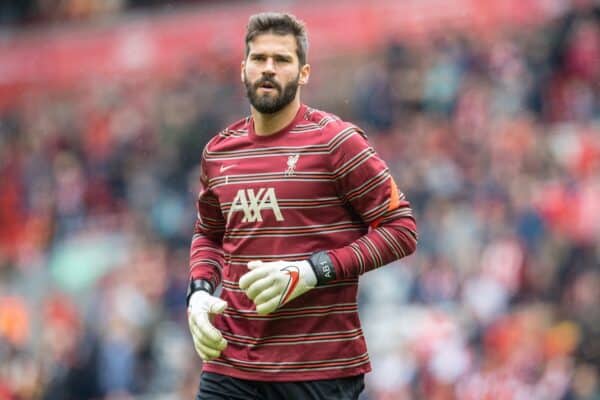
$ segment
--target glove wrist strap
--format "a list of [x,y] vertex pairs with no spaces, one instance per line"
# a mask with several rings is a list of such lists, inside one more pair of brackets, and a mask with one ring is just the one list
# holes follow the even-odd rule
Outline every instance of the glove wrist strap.
[[334,266],[332,261],[330,257],[326,251],[322,251],[313,254],[309,259],[309,263],[310,263],[317,278],[317,286],[331,281],[336,279],[336,274]]
[[202,279],[196,279],[190,281],[187,292],[186,297],[186,303],[189,307],[189,301],[192,294],[197,291],[202,290],[207,292],[212,295],[214,293],[214,289],[212,285],[209,281]]

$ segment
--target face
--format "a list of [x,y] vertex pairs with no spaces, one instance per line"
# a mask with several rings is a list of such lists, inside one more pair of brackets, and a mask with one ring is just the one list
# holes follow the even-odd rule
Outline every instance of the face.
[[267,33],[256,36],[249,46],[249,54],[242,63],[242,81],[246,87],[247,95],[252,106],[260,113],[269,114],[275,113],[283,109],[297,97],[299,87],[307,83],[310,70],[310,65],[300,66],[296,51],[296,42],[293,35],[279,35]]

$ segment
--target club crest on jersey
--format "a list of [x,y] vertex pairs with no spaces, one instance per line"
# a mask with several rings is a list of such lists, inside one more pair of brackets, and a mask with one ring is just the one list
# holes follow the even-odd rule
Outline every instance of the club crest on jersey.
[[239,189],[233,201],[227,217],[228,224],[232,216],[236,212],[243,212],[244,216],[241,222],[263,222],[263,217],[262,212],[266,210],[271,210],[277,222],[284,221],[277,199],[274,188],[269,188],[261,188],[255,193],[254,189]]
[[288,157],[287,164],[288,167],[285,173],[286,176],[290,176],[294,174],[296,166],[297,163],[299,158],[299,154],[295,154]]

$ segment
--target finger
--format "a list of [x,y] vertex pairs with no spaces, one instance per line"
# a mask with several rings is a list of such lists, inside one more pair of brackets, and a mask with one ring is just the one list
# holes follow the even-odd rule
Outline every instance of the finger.
[[203,361],[209,361],[213,359],[214,358],[210,356],[202,351],[202,349],[194,344],[194,347],[197,353]]
[[198,337],[198,340],[207,347],[221,351],[225,349],[226,348],[228,344],[227,340],[221,337],[220,340],[216,341],[216,342],[211,340],[205,336],[203,335],[202,335]]
[[266,302],[256,306],[257,313],[262,314],[268,314],[274,311],[279,307],[280,303],[280,297],[278,296]]
[[202,334],[200,330],[198,328],[193,315],[194,314],[190,313],[188,315],[188,323],[190,332],[194,338],[195,337],[198,336]]
[[205,342],[212,342],[216,343],[220,342],[223,338],[221,332],[214,327],[210,322],[207,313],[201,313],[196,316],[194,321],[195,325],[198,330],[199,336],[205,336],[206,338]]
[[[204,342],[217,342],[220,338],[216,334],[208,335],[207,332],[212,332],[213,328],[220,336],[220,332],[210,323],[207,313],[197,313],[196,315],[192,314],[189,319],[190,329],[191,332],[194,337],[205,337]],[[209,325],[204,327],[203,325]]]
[[[219,341],[214,341],[213,338],[208,337],[195,321],[193,318],[188,318],[190,329],[195,345],[198,343],[202,343],[205,347],[210,348],[221,351],[227,347],[227,341],[219,334],[221,337]],[[208,355],[206,351],[203,351],[204,355]]]
[[216,299],[209,307],[209,312],[213,314],[220,314],[224,312],[224,311],[227,307],[228,303],[225,301],[220,299]]
[[254,269],[246,273],[240,278],[239,283],[240,288],[243,290],[247,289],[249,286],[257,280],[263,278],[269,274],[269,270],[262,268]]
[[209,339],[205,338],[205,336],[203,332],[199,329],[198,325],[194,322],[193,321],[190,325],[190,331],[195,342],[197,340],[202,340],[206,341],[211,339]]
[[221,349],[215,348],[207,345],[198,340],[196,340],[195,342],[194,340],[195,347],[198,353],[203,355],[205,360],[209,359],[213,359],[217,357],[221,354]]
[[196,351],[200,358],[204,361],[209,361],[209,357],[205,354],[194,344],[194,347]]
[[245,291],[246,295],[251,299],[254,300],[259,294],[268,289],[275,288],[273,289],[278,290],[280,286],[274,276],[270,275],[266,277],[258,280],[252,283]]
[[210,348],[222,351],[227,347],[227,340],[221,336],[218,340],[213,340],[215,339],[205,335],[203,331],[197,328],[192,335],[195,340],[207,347]]
[[253,302],[257,305],[259,305],[267,302],[273,298],[276,297],[281,297],[281,291],[276,285],[268,288],[259,293],[253,300]]
[[248,264],[248,269],[251,270],[262,267],[263,263],[263,262],[259,260],[255,260],[253,261],[249,261]]

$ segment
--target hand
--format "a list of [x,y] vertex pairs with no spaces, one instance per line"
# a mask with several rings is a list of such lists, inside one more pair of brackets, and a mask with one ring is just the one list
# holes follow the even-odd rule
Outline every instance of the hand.
[[198,290],[191,295],[188,308],[188,323],[193,339],[195,348],[198,354],[204,361],[208,361],[218,357],[227,346],[227,342],[219,331],[211,324],[211,315],[220,314],[227,308],[227,302],[211,295],[207,292],[203,290]]
[[249,271],[240,278],[239,282],[239,286],[254,303],[259,314],[267,314],[273,312],[281,306],[311,289],[315,287],[317,283],[317,279],[312,267],[308,261],[280,261],[272,262],[252,261],[248,263]]

